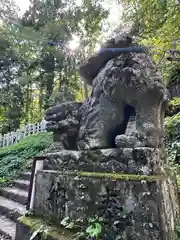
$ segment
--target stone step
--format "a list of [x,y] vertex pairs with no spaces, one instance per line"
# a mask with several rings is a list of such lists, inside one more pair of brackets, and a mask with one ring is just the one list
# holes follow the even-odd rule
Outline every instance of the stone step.
[[4,215],[0,215],[0,234],[2,234],[6,240],[6,236],[7,238],[8,239],[14,240],[15,238],[16,227],[16,223],[7,218]]
[[26,210],[26,206],[24,205],[22,205],[18,203],[8,199],[0,196],[0,214],[2,214],[6,216],[7,218],[11,219],[11,220],[16,222],[17,218],[24,214],[25,214]]
[[27,204],[28,192],[14,187],[8,187],[0,189],[0,196],[4,197],[19,203],[23,205],[26,205]]
[[21,177],[22,179],[30,181],[31,176],[31,172],[23,172],[21,175]]
[[13,186],[20,189],[27,191],[29,190],[30,182],[30,181],[21,179],[17,179],[19,180],[15,180],[13,183]]

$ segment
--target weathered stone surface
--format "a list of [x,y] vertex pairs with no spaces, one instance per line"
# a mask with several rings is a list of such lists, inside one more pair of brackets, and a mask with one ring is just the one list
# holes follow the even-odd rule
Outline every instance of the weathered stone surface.
[[82,104],[83,109],[82,113],[82,117],[80,123],[80,127],[78,137],[78,149],[82,150],[87,149],[93,149],[106,148],[115,146],[114,141],[116,135],[124,132],[124,127],[121,125],[124,119],[124,108],[123,104],[119,105],[114,104],[108,97],[104,95],[103,90],[103,85],[99,85],[93,90],[86,109]]
[[136,133],[136,116],[131,116],[129,119],[126,130],[125,134],[128,135],[132,135],[135,131]]
[[117,130],[116,135],[125,134],[126,126],[121,133],[121,127],[127,124],[129,116],[125,116],[124,110],[127,105],[134,107],[136,114],[136,132],[135,137],[137,138],[137,142],[140,141],[140,146],[158,147],[162,145],[163,129],[163,123],[164,113],[168,97],[168,93],[163,82],[161,77],[158,73],[155,66],[152,61],[151,57],[147,54],[143,53],[126,53],[110,60],[94,79],[92,85],[92,92],[90,98],[90,107],[85,114],[86,114],[85,121],[81,123],[80,131],[81,133],[81,129],[86,129],[82,139],[85,143],[84,148],[107,148],[109,145],[108,141],[113,131],[112,127],[113,125],[115,130],[119,125],[120,129]]
[[[80,69],[80,73],[92,86],[92,91],[90,96],[85,102],[78,104],[74,102],[59,105],[49,109],[46,113],[46,120],[49,121],[48,128],[54,131],[55,141],[62,142],[60,149],[80,149],[78,150],[92,149],[111,148],[116,146],[121,147],[152,147],[157,148],[163,146],[163,123],[164,113],[168,99],[168,92],[154,64],[148,51],[127,52],[111,51],[107,51],[110,48],[118,49],[119,48],[135,47],[141,50],[145,49],[134,42],[131,32],[125,32],[114,38],[109,40],[98,53],[91,57]],[[127,136],[126,130],[128,123],[130,117],[136,115],[134,127],[134,132]],[[106,48],[106,52],[102,49]]]
[[47,130],[49,131],[53,131],[54,141],[57,143],[53,146],[53,150],[58,149],[77,149],[77,138],[80,125],[80,120],[79,109],[81,105],[81,103],[73,102],[66,102],[68,103],[63,103],[50,108],[46,111],[46,115],[45,119],[48,121],[47,126]]
[[[34,207],[35,213],[52,221],[58,225],[66,215],[72,219],[84,219],[84,224],[90,216],[91,218],[96,214],[103,219],[103,225],[102,240],[113,240],[118,236],[123,236],[128,240],[171,240],[175,239],[174,232],[178,214],[178,207],[176,195],[174,193],[174,186],[168,177],[160,176],[152,176],[141,178],[133,175],[103,174],[84,173],[78,175],[71,173],[62,173],[54,171],[39,171],[36,178],[36,190]],[[171,200],[173,196],[173,203]]]
[[[95,54],[87,60],[87,62],[80,67],[80,73],[82,77],[86,80],[89,85],[92,85],[92,83],[94,79],[100,71],[106,64],[108,61],[120,55],[120,53],[116,51],[102,51],[100,50],[99,52]],[[105,49],[112,48],[116,49],[119,48],[123,48],[127,47],[132,46],[132,35],[130,30],[126,31],[128,32],[124,32],[113,38],[109,40],[104,44],[102,45],[101,49],[107,48]]]
[[142,145],[143,147],[143,143],[141,143],[139,139],[136,136],[130,135],[131,136],[123,134],[122,135],[118,135],[115,139],[116,144],[117,146],[122,148],[122,147],[126,148],[137,147]]
[[65,102],[67,103],[63,103],[50,108],[46,111],[46,120],[49,121],[60,121],[65,119],[68,115],[73,116],[76,118],[78,118],[79,114],[79,108],[81,104],[82,103],[72,102]]
[[72,171],[77,170],[77,171],[98,172],[104,172],[125,173],[132,174],[130,173],[137,174],[146,174],[144,175],[158,174],[163,172],[163,160],[159,161],[162,159],[161,152],[159,149],[145,148],[134,148],[136,149],[129,148],[124,149],[103,149],[95,150],[79,151],[63,150],[59,152],[50,153],[45,155],[44,170],[68,171]]

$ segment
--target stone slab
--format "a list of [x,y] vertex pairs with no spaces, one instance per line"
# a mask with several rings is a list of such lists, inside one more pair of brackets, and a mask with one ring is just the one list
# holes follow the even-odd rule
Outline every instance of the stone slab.
[[28,192],[20,189],[19,188],[11,187],[7,187],[0,189],[0,191],[1,196],[2,196],[6,198],[11,199],[11,200],[19,203],[23,205],[26,205],[27,204]]
[[37,215],[47,219],[57,225],[60,223],[63,218],[68,216],[72,219],[82,219],[85,223],[88,218],[92,217],[96,214],[103,219],[103,240],[112,240],[120,235],[125,236],[127,240],[175,240],[174,234],[178,213],[178,204],[175,186],[170,177],[161,175],[153,176],[134,175],[105,173],[74,173],[51,171],[39,171],[36,176],[36,190],[35,195],[34,210]]
[[159,149],[147,148],[143,147],[141,148],[135,148],[113,149],[90,150],[84,151],[79,151],[63,150],[59,152],[46,154],[44,157],[44,170],[71,171],[77,170],[77,171],[100,172],[126,173],[131,174],[143,174],[147,175],[158,174],[163,171],[163,163],[161,153]]

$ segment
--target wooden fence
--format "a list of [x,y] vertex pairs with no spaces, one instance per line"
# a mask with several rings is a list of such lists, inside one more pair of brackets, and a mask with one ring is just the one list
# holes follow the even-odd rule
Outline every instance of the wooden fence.
[[7,134],[3,135],[0,134],[0,147],[4,147],[12,145],[16,143],[22,139],[27,136],[41,132],[45,132],[46,130],[46,122],[47,121],[43,120],[42,121],[38,123],[34,123],[25,125],[22,129],[19,129],[15,132],[11,132]]

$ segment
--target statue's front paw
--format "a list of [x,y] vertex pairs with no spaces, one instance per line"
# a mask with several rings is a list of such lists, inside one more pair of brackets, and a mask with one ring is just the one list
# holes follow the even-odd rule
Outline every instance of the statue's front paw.
[[137,137],[133,136],[129,136],[124,134],[122,135],[120,135],[116,136],[115,141],[116,146],[120,148],[131,148],[140,147],[142,145],[140,141],[139,141]]
[[54,132],[58,130],[58,123],[55,121],[48,121],[46,125],[46,130],[49,132]]
[[79,121],[76,121],[78,120],[71,118],[73,119],[67,119],[59,122],[58,125],[58,129],[60,133],[66,133],[68,137],[69,136],[74,136],[78,134],[79,128]]

